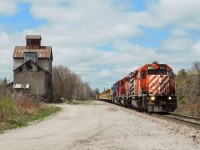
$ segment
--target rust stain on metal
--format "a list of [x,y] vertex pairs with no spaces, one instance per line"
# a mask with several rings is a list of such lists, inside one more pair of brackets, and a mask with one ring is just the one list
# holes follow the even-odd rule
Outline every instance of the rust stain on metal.
[[26,39],[41,39],[41,35],[26,35]]
[[52,51],[52,48],[50,46],[46,47],[42,47],[41,49],[26,49],[26,46],[16,46],[14,52],[13,57],[16,58],[23,58],[23,53],[26,52],[36,52],[38,53],[38,57],[41,58],[51,58],[52,54],[51,55]]

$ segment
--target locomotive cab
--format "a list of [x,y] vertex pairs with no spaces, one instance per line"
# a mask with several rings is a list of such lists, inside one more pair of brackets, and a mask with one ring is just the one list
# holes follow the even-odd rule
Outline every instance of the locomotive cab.
[[154,111],[154,107],[164,112],[171,112],[175,110],[177,106],[176,98],[175,93],[175,85],[174,76],[172,70],[168,65],[164,64],[147,64],[138,71],[142,73],[141,74],[140,80],[141,86],[140,84],[141,89],[140,93],[136,93],[139,92],[135,90],[136,94],[140,94],[142,98],[141,99],[141,105],[142,109],[150,111]]

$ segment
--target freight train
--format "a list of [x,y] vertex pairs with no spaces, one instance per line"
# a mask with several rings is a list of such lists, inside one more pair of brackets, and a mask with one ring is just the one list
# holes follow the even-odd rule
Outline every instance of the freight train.
[[150,112],[155,112],[159,111],[168,113],[169,112],[173,112],[177,107],[177,98],[175,94],[175,75],[174,77],[173,70],[166,64],[160,64],[157,63],[153,64],[147,64],[130,73],[122,79],[113,84],[112,88],[111,97],[113,103],[115,103],[123,105],[129,107],[129,106],[133,106],[139,108],[139,110],[142,110]]

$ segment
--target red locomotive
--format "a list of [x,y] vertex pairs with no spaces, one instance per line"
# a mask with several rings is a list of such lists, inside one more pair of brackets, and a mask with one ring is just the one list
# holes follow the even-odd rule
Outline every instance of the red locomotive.
[[168,112],[172,112],[176,109],[177,105],[177,99],[175,93],[175,78],[173,72],[173,70],[166,64],[146,64],[128,75],[114,84],[112,88],[112,101],[115,103],[121,104],[127,106],[132,106],[130,105],[137,107],[142,110],[145,110],[151,112],[157,111]]

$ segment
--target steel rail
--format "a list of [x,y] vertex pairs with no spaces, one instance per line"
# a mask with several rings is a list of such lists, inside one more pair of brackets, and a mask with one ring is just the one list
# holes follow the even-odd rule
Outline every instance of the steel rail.
[[199,121],[200,123],[200,118],[196,118],[191,116],[187,116],[174,113],[170,113],[171,116],[177,117],[181,117],[185,119],[191,119],[195,121]]
[[[200,120],[196,121],[197,118],[193,118],[188,116],[184,116],[178,115],[175,117],[174,115],[168,114],[170,115],[158,114],[153,114],[155,113],[151,114],[154,116],[163,119],[161,118],[165,119],[181,124],[187,125],[187,126],[195,128],[200,129]],[[189,118],[191,119],[188,119]]]

